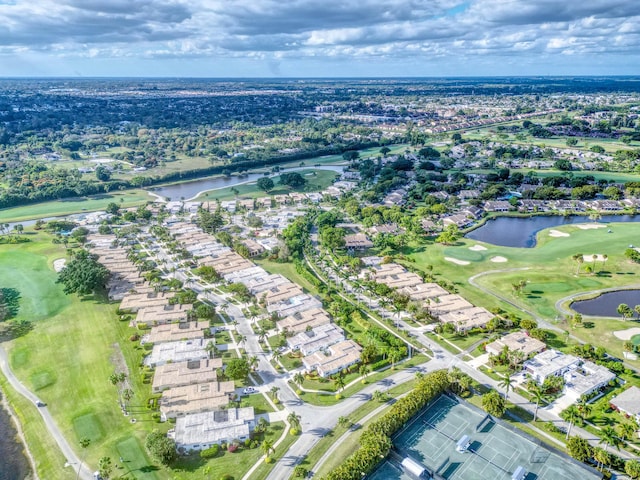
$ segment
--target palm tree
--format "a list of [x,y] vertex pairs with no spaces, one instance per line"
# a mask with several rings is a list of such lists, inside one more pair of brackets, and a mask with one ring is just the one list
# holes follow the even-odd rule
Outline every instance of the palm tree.
[[599,444],[604,443],[605,445],[605,451],[607,451],[609,445],[614,445],[619,451],[619,439],[616,434],[614,427],[606,426],[601,429],[601,435],[600,433],[601,439]]
[[281,358],[282,358],[282,353],[277,350],[276,350],[272,352],[272,359],[276,365],[278,365]]
[[126,389],[122,392],[122,396],[124,401],[125,406],[125,410],[127,410],[127,408],[128,404],[132,397],[133,397],[134,393],[131,389]]
[[505,390],[505,400],[507,400],[509,391],[513,388],[513,380],[509,377],[507,376],[502,379],[498,384],[498,386],[504,388]]
[[447,376],[450,383],[454,392],[459,392],[459,384],[460,380],[464,375],[458,367],[452,367],[448,372]]
[[398,348],[397,347],[389,350],[388,357],[391,363],[391,368],[395,370],[395,365],[402,357],[402,351]]
[[623,320],[625,320],[633,315],[633,311],[627,304],[621,303],[617,308],[617,312],[621,315]]
[[111,472],[113,468],[112,463],[110,457],[105,456],[99,459],[98,469],[101,477],[105,480],[109,480]]
[[640,320],[640,305],[636,305],[635,307],[634,305],[634,310]]
[[584,258],[583,254],[579,253],[572,256],[572,259],[577,262],[576,276],[577,275],[578,275],[581,264],[584,262]]
[[264,343],[266,340],[267,335],[267,331],[263,328],[260,328],[257,333],[259,342]]
[[300,415],[296,414],[295,412],[291,412],[287,417],[287,421],[291,426],[291,428],[299,432],[300,430],[301,425],[300,421],[301,419]]
[[246,342],[247,338],[245,335],[241,335],[239,338],[238,345],[240,346],[244,344]]
[[210,341],[206,344],[205,349],[209,355],[209,358],[214,358],[216,349],[216,347],[212,340]]
[[609,464],[611,460],[609,453],[601,448],[595,447],[593,450],[593,457],[595,461],[596,459],[597,464],[597,468],[602,469],[604,466]]
[[569,423],[569,427],[567,431],[566,439],[568,439],[570,435],[571,430],[576,421],[581,417],[580,412],[575,405],[571,405],[560,414],[562,418]]
[[261,450],[264,455],[268,458],[269,454],[273,452],[275,452],[275,450],[273,446],[273,442],[267,439],[264,439],[260,447]]
[[371,370],[371,368],[367,365],[364,364],[360,366],[359,371],[360,376],[364,379],[367,377]]
[[78,480],[82,466],[82,464],[86,455],[87,450],[91,442],[90,438],[84,437],[83,437],[80,441],[79,443],[83,451],[83,452],[80,464],[78,467],[78,471],[77,473],[76,480]]
[[345,384],[344,375],[342,371],[340,371],[335,375],[334,375],[333,379],[335,386],[337,392],[339,393],[345,386]]
[[624,441],[633,438],[636,432],[636,427],[634,424],[625,422],[618,425],[618,431],[620,439]]
[[379,390],[375,390],[372,394],[372,398],[377,401],[379,402],[383,402],[387,400],[387,395],[383,392]]
[[274,402],[278,401],[278,393],[280,389],[279,387],[275,386],[273,386],[270,390],[271,395]]
[[259,360],[257,356],[253,356],[249,358],[248,362],[250,366],[250,368],[254,371],[256,370],[259,364]]
[[338,425],[344,428],[349,428],[347,427],[351,426],[351,421],[345,416],[340,416],[338,419]]
[[302,387],[302,385],[305,379],[304,375],[300,372],[297,372],[293,377],[293,381],[300,387]]
[[532,381],[530,386],[528,383],[527,387],[529,391],[532,395],[536,402],[534,413],[534,417],[533,421],[535,422],[537,419],[537,414],[540,402],[544,399],[544,393],[540,385],[536,381]]
[[607,254],[603,254],[602,257],[602,268],[604,268],[605,264],[608,259],[608,255]]

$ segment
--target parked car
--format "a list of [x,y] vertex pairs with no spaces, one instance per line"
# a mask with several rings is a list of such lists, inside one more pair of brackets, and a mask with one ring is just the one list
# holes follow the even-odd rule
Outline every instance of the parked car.
[[243,394],[247,395],[250,394],[257,393],[257,389],[256,389],[253,387],[247,387],[243,389]]

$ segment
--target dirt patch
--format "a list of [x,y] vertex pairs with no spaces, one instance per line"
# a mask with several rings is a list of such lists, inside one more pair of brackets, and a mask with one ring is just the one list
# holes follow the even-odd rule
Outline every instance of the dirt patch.
[[629,340],[634,336],[640,334],[640,327],[635,327],[627,329],[618,331],[614,331],[613,334],[618,338],[625,341]]
[[559,237],[569,237],[570,235],[570,234],[556,230],[553,229],[549,231],[549,236],[558,238]]
[[66,263],[66,259],[62,258],[60,259],[58,259],[54,260],[53,264],[53,268],[55,272],[59,272],[64,268]]
[[453,263],[459,265],[469,265],[470,263],[471,262],[457,259],[450,257],[444,257],[445,260]]
[[594,223],[587,223],[585,224],[579,224],[575,226],[578,228],[584,230],[595,229],[602,228],[606,228],[607,226],[602,224]]
[[597,261],[604,262],[605,260],[604,256],[601,254],[595,254],[591,255],[583,255],[583,260],[586,262],[590,262]]

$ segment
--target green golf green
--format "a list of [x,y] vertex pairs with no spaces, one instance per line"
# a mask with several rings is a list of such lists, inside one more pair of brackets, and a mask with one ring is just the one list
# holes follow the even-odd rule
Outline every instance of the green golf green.
[[636,346],[640,346],[640,335],[633,335],[630,340]]

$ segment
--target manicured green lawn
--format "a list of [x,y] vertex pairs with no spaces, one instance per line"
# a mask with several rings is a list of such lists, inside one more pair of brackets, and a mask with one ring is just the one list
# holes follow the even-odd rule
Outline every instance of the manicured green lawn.
[[[128,338],[133,333],[126,323],[119,321],[115,313],[116,306],[96,299],[64,295],[61,285],[54,284],[57,277],[51,266],[54,259],[66,257],[64,246],[51,244],[51,235],[41,233],[33,236],[33,242],[19,245],[0,245],[0,279],[13,278],[11,284],[21,292],[20,307],[16,319],[32,320],[35,328],[26,335],[6,343],[12,368],[20,379],[46,402],[59,427],[72,445],[77,445],[80,439],[85,436],[93,440],[87,451],[86,460],[94,468],[101,456],[110,456],[113,460],[119,458],[117,443],[124,439],[142,446],[145,435],[155,426],[144,404],[149,393],[149,386],[143,384],[136,370],[143,355]],[[117,401],[117,391],[109,381],[109,376],[116,368],[113,362],[120,348],[131,372],[129,379],[134,395],[131,405],[132,417],[139,421],[133,424],[121,414]],[[142,452],[136,459],[142,469],[134,473],[135,477],[148,479],[167,478],[165,474],[146,467],[152,465]]]
[[[463,296],[473,303],[490,308],[505,305],[497,299],[482,292],[470,285],[468,279],[473,275],[489,271],[520,269],[528,270],[504,271],[485,275],[477,279],[478,283],[495,291],[517,304],[532,310],[546,319],[555,320],[555,302],[569,294],[635,283],[640,272],[640,265],[629,262],[623,254],[628,245],[636,243],[640,235],[640,223],[614,223],[609,225],[613,233],[607,233],[607,228],[582,230],[574,226],[558,227],[554,229],[569,233],[568,237],[550,238],[548,229],[538,233],[538,245],[534,248],[517,248],[503,247],[461,238],[455,247],[436,244],[416,245],[404,250],[416,261],[415,266],[422,269],[431,264],[438,277],[453,282]],[[609,255],[606,264],[599,262],[586,262],[581,265],[580,274],[575,275],[578,264],[570,258],[576,253]],[[528,281],[523,293],[515,295],[511,285],[521,280]],[[457,265],[444,259],[448,257],[471,262],[467,265]],[[492,258],[498,256],[506,258],[508,262],[500,263],[490,262]],[[479,244],[487,249],[482,251],[473,251],[468,248]],[[597,274],[586,274],[586,266],[594,267]],[[585,224],[590,221],[585,216]]]
[[40,203],[19,207],[4,209],[0,210],[0,222],[13,222],[52,216],[62,216],[74,213],[78,213],[104,210],[109,203],[114,202],[123,207],[137,206],[155,199],[145,191],[138,189],[129,190],[94,196],[78,198],[73,198]]
[[[298,172],[307,180],[307,184],[304,189],[292,189],[278,184],[280,177],[278,176],[272,178],[275,184],[275,188],[268,195],[286,194],[296,191],[301,192],[314,192],[323,190],[333,183],[333,180],[338,176],[337,172],[325,170],[319,170],[310,168]],[[254,198],[267,196],[268,194],[258,188],[255,181],[254,182],[243,184],[221,189],[212,190],[203,193],[196,198],[199,200],[232,200],[237,196],[245,198]],[[233,189],[237,190],[237,193],[232,190]]]
[[[171,471],[171,479],[180,480],[205,479],[209,478],[213,480],[221,478],[225,474],[231,474],[235,480],[240,480],[245,474],[263,455],[259,447],[252,449],[242,449],[234,453],[224,452],[215,458],[204,461],[196,454],[185,457],[181,457],[175,467]],[[281,436],[284,430],[284,422],[273,422],[268,428],[265,438],[275,443]],[[252,479],[264,479],[272,467],[274,463],[266,465],[262,473],[252,475]],[[271,457],[275,460],[285,452],[282,444]],[[297,437],[286,435],[294,441]],[[283,443],[290,444],[287,438]]]
[[36,463],[37,475],[42,479],[49,479],[71,480],[77,478],[71,468],[64,468],[65,459],[52,437],[43,433],[47,429],[35,405],[30,401],[15,392],[9,385],[4,376],[0,373],[0,386],[19,421],[27,443]]
[[[492,272],[477,278],[476,282],[521,307],[534,312],[540,317],[553,322],[561,319],[555,307],[557,301],[572,294],[639,283],[640,265],[630,262],[623,254],[630,244],[637,244],[640,237],[640,223],[611,223],[609,227],[613,233],[608,233],[608,228],[583,230],[575,226],[554,227],[557,230],[568,233],[568,237],[551,237],[548,229],[538,233],[538,245],[534,248],[518,248],[502,247],[462,238],[455,246],[445,246],[437,244],[414,245],[404,251],[417,262],[411,264],[421,269],[431,264],[437,277],[454,283],[459,292],[472,303],[488,308],[501,307],[522,317],[528,317],[525,313],[493,296],[479,290],[469,283],[469,278],[477,273]],[[591,322],[585,321],[588,328],[582,327],[571,330],[571,334],[596,345],[602,345],[615,355],[621,356],[623,341],[615,337],[611,332],[635,326],[635,322],[624,322],[613,319],[596,319]],[[606,262],[585,262],[579,265],[571,257],[577,253],[586,255],[605,254],[609,257]],[[524,279],[528,283],[521,293],[515,293],[511,285]],[[471,262],[467,265],[457,265],[445,260],[445,256]],[[508,260],[503,263],[496,263],[489,260],[500,255]],[[487,250],[473,251],[468,248],[476,245],[483,245]],[[596,273],[587,273],[586,266],[591,267]],[[640,367],[640,362],[631,362]],[[565,344],[558,339],[558,345]],[[585,224],[590,221],[585,216]],[[575,273],[580,266],[580,274]]]

